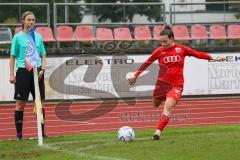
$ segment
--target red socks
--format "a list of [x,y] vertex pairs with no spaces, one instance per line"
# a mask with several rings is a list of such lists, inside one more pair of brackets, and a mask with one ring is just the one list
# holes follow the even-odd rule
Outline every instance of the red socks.
[[167,124],[168,124],[169,120],[169,117],[163,114],[162,114],[160,118],[158,123],[157,128],[158,129],[162,132]]

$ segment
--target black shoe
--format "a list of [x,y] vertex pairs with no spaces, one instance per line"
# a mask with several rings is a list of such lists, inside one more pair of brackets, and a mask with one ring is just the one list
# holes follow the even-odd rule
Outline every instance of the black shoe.
[[16,140],[19,141],[23,140],[22,139],[22,135],[17,135],[17,136]]
[[153,140],[159,140],[161,138],[157,135],[154,135],[153,138]]
[[153,136],[154,141],[155,140],[159,140],[160,138],[161,131],[160,130],[156,130]]

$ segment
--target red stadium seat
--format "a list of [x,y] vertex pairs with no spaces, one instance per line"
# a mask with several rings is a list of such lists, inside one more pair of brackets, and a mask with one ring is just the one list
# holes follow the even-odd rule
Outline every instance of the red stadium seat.
[[22,27],[16,27],[15,30],[15,34],[20,33],[18,32],[22,31]]
[[56,35],[56,40],[60,42],[67,42],[76,41],[74,37],[73,31],[72,27],[68,26],[59,26],[58,28],[57,26]]
[[114,34],[115,40],[124,41],[132,41],[131,32],[130,34],[130,29],[128,28],[115,28],[114,30]]
[[112,30],[109,28],[97,28],[96,31],[96,40],[99,41],[113,41],[114,39]]
[[44,43],[45,42],[55,42],[56,41],[53,37],[52,29],[49,27],[37,27],[35,31],[42,35]]
[[206,29],[207,28],[203,25],[197,24],[193,25],[192,24],[191,31],[191,39],[198,40],[206,40],[208,39],[208,35]]
[[227,28],[228,38],[231,39],[240,39],[240,25],[229,25]]
[[153,39],[155,40],[159,40],[160,34],[164,29],[164,26],[160,25],[156,26],[154,26],[153,31]]
[[114,38],[113,34],[112,29],[108,28],[97,28],[96,31],[96,39],[98,43],[96,44],[101,48],[102,46],[104,50],[107,51],[112,51],[116,49],[117,45],[114,40]]
[[77,26],[77,28],[75,30],[75,37],[77,41],[91,41],[89,42],[95,41],[93,30],[92,26]]
[[135,40],[140,41],[148,40],[152,40],[152,38],[150,30],[148,26],[136,26],[134,29],[134,36]]
[[224,26],[220,25],[211,25],[210,28],[210,39],[216,39],[214,40],[221,39],[227,39],[225,28]]
[[183,25],[176,25],[172,27],[172,30],[174,34],[175,40],[181,40],[186,41],[190,40],[189,32],[187,26]]

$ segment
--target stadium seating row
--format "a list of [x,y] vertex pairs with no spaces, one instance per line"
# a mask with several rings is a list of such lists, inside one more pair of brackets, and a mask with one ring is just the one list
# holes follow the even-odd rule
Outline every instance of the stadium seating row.
[[[92,26],[76,26],[75,32],[71,26],[58,26],[56,31],[56,35],[54,39],[52,29],[49,27],[37,27],[36,32],[40,33],[43,37],[44,42],[66,42],[83,41],[81,42],[88,41],[92,42],[95,41],[115,41],[113,40],[122,41],[131,41],[136,40],[134,41],[151,40],[158,40],[160,32],[164,29],[164,25],[158,25],[153,27],[153,34],[151,34],[150,26],[136,26],[134,29],[133,37],[129,28],[128,27],[114,28],[113,30],[109,28],[97,28],[95,33]],[[187,26],[183,25],[176,25],[172,27],[176,40],[188,41],[191,40],[205,40],[210,39],[214,40],[223,39],[240,39],[240,25],[236,24],[228,25],[225,31],[225,26],[221,25],[211,25],[208,32],[206,26],[199,24],[191,25],[190,32]],[[15,30],[15,34],[21,31],[21,27],[17,27]]]

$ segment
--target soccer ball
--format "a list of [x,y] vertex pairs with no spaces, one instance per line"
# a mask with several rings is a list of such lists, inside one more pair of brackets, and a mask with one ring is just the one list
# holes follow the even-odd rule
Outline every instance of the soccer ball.
[[134,130],[130,127],[128,126],[125,126],[121,127],[118,131],[118,138],[120,141],[127,142],[132,142],[134,140],[135,136]]

